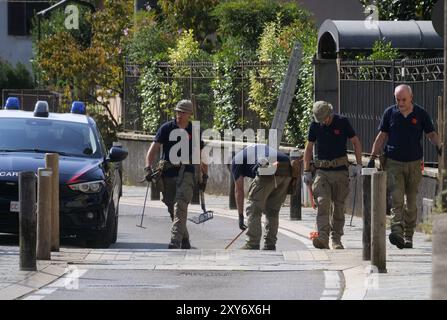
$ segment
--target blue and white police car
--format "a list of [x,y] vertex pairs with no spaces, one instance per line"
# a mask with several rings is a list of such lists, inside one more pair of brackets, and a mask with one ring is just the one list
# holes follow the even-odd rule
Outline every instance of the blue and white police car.
[[49,113],[48,102],[42,101],[37,102],[34,112],[19,111],[19,101],[15,98],[8,98],[5,108],[0,111],[0,233],[10,233],[17,234],[19,229],[18,208],[18,176],[21,171],[34,171],[45,166],[45,153],[59,153],[60,237],[71,236],[87,240],[87,246],[107,247],[116,241],[118,226],[118,209],[122,186],[120,162],[127,157],[127,151],[119,146],[107,150],[100,133],[93,119],[85,114],[85,108],[82,102],[73,102],[71,114]]

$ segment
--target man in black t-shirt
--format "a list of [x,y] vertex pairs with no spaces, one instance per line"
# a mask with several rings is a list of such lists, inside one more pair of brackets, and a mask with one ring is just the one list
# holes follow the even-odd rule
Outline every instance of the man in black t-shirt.
[[[324,101],[317,101],[313,107],[313,114],[315,121],[311,123],[304,155],[304,181],[313,191],[313,195],[317,204],[317,219],[318,237],[312,240],[314,247],[321,249],[329,249],[329,234],[331,234],[333,249],[344,249],[341,240],[345,220],[344,211],[345,200],[349,192],[348,162],[346,144],[348,139],[353,143],[357,164],[355,170],[355,175],[361,175],[361,144],[351,125],[346,117],[332,113],[332,105]],[[313,162],[316,172],[315,179],[312,183],[311,163],[314,145],[316,149],[316,157]]]
[[[374,159],[378,157],[383,147],[386,160],[384,164],[384,169],[387,173],[387,187],[391,196],[391,209],[392,217],[389,241],[400,249],[413,247],[412,239],[417,220],[417,207],[416,203],[418,187],[422,177],[421,166],[423,155],[421,140],[424,132],[431,143],[435,145],[440,153],[441,143],[438,135],[435,131],[433,123],[427,112],[421,107],[413,102],[413,94],[410,86],[402,84],[396,87],[394,92],[396,103],[385,110],[379,126],[379,131],[372,148],[371,157],[368,167],[374,167]],[[404,195],[406,199],[406,206],[404,206]]]
[[289,157],[285,154],[264,144],[255,144],[247,147],[237,153],[233,158],[231,165],[231,170],[235,183],[235,193],[236,201],[239,217],[239,227],[243,230],[246,228],[244,224],[244,178],[248,177],[253,179],[250,184],[246,214],[248,218],[247,226],[248,226],[246,243],[241,249],[256,250],[260,249],[260,244],[262,233],[261,216],[265,214],[266,224],[265,222],[264,243],[263,250],[276,250],[277,235],[279,222],[279,211],[286,198],[288,189],[292,179],[293,173]]
[[[186,226],[187,220],[187,208],[192,199],[195,180],[195,169],[199,167],[204,177],[207,177],[208,166],[202,162],[200,156],[200,150],[203,148],[204,144],[200,137],[192,137],[195,135],[201,135],[199,130],[193,133],[193,127],[190,121],[193,111],[193,106],[190,100],[181,100],[176,106],[175,110],[176,114],[175,119],[164,123],[157,131],[154,141],[151,145],[147,153],[145,171],[150,175],[153,171],[152,164],[163,146],[161,158],[165,163],[161,178],[163,187],[162,189],[163,201],[166,205],[173,221],[171,232],[171,239],[168,248],[173,249],[190,249],[189,233]],[[180,153],[187,148],[179,149],[177,148],[183,137],[188,140],[187,155]],[[196,158],[200,159],[200,166],[195,166],[192,161]],[[194,139],[200,139],[200,144],[196,147],[194,143]],[[177,139],[173,140],[170,134],[177,135]]]

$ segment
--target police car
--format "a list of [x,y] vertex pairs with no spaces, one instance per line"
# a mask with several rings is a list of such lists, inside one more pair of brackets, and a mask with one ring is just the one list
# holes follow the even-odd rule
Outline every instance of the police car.
[[116,241],[118,225],[118,208],[122,185],[119,163],[127,157],[127,151],[120,147],[112,147],[108,152],[94,120],[85,114],[85,108],[82,102],[73,102],[71,113],[63,114],[49,113],[48,103],[44,101],[37,102],[34,112],[30,112],[19,110],[19,101],[15,98],[8,98],[5,108],[0,111],[0,233],[10,233],[17,234],[19,229],[18,180],[19,173],[23,171],[34,171],[45,166],[45,153],[59,153],[60,236],[74,236],[86,240],[88,246],[107,247]]

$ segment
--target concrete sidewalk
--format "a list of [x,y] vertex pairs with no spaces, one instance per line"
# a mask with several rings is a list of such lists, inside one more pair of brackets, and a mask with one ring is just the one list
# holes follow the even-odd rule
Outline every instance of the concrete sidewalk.
[[[353,227],[349,226],[350,216],[346,215],[345,234],[342,239],[346,250],[321,250],[313,248],[308,234],[315,229],[316,210],[306,208],[302,209],[302,221],[291,221],[289,217],[289,208],[286,203],[280,213],[280,236],[288,236],[304,243],[309,250],[283,251],[277,252],[240,250],[236,248],[208,250],[121,249],[103,249],[61,248],[60,252],[52,253],[52,261],[38,262],[38,272],[19,272],[19,255],[17,246],[0,246],[0,299],[15,299],[53,282],[71,270],[66,267],[72,264],[78,264],[87,268],[101,268],[101,264],[108,267],[145,269],[248,270],[272,271],[277,270],[323,270],[329,274],[335,272],[341,274],[338,299],[378,299],[393,300],[430,299],[432,258],[431,243],[426,235],[416,233],[414,239],[414,249],[398,249],[387,242],[387,274],[369,273],[370,262],[362,260],[362,219],[354,216]],[[228,198],[223,196],[206,195],[207,210],[214,210],[215,214],[235,220],[235,231],[237,231],[237,211],[228,209]],[[120,204],[139,206],[143,204],[145,191],[144,187],[131,187],[125,186]],[[149,201],[148,206],[164,207],[160,201]],[[190,209],[191,213],[201,212],[199,205],[191,205]],[[119,214],[127,215],[122,209]]]
[[[387,274],[371,273],[370,261],[362,261],[362,218],[354,217],[350,227],[351,216],[347,214],[342,241],[346,250],[323,250],[313,248],[309,236],[310,232],[316,230],[316,210],[309,208],[302,208],[302,221],[290,221],[290,209],[286,202],[280,212],[280,231],[289,230],[301,236],[299,240],[305,243],[311,252],[325,252],[330,260],[331,270],[338,270],[343,272],[345,284],[342,299],[375,300],[379,299],[388,300],[411,300],[430,299],[431,293],[432,265],[432,244],[428,235],[416,232],[414,236],[414,248],[401,250],[389,243],[388,238],[390,230],[387,228]],[[209,195],[206,199],[208,210],[214,210],[219,214],[229,216],[236,219],[237,211],[228,209],[228,198]]]

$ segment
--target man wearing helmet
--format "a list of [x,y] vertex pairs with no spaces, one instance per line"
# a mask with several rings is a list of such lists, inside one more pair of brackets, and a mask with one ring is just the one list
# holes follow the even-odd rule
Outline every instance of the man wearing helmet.
[[[192,162],[194,149],[192,139],[199,139],[193,136],[193,128],[190,119],[193,113],[193,106],[191,100],[181,100],[177,104],[174,110],[176,115],[174,119],[163,124],[157,131],[154,141],[147,152],[145,169],[146,173],[146,178],[149,182],[154,171],[152,165],[155,159],[159,154],[161,146],[163,146],[161,157],[161,161],[163,165],[161,177],[163,188],[162,192],[163,196],[162,200],[167,206],[173,222],[171,230],[171,240],[168,246],[171,249],[191,249],[189,235],[186,224],[187,222],[187,208],[192,199],[195,180],[195,166]],[[173,141],[170,136],[175,129],[178,133],[180,138],[182,133],[189,138],[188,156],[189,160],[187,164],[175,163],[171,157],[177,156],[183,159],[185,155],[181,155],[182,149],[178,150],[181,153],[175,153],[171,154],[171,149],[178,143],[182,141],[178,139]],[[205,177],[207,174],[207,165],[202,162],[200,164],[201,173]],[[200,137],[200,150],[204,144]],[[204,189],[204,185],[199,187]]]
[[[314,121],[310,125],[304,156],[304,171],[303,180],[313,191],[313,195],[317,204],[317,222],[318,236],[313,241],[314,248],[329,249],[329,235],[331,235],[333,249],[344,249],[341,239],[345,220],[344,213],[344,207],[346,198],[349,192],[349,178],[348,169],[349,165],[346,146],[347,140],[351,141],[354,147],[357,164],[354,175],[361,175],[361,144],[350,123],[346,117],[333,113],[332,105],[325,101],[316,101],[313,106]],[[311,162],[313,157],[314,146],[316,147],[313,165],[316,170],[314,182],[312,178]]]

